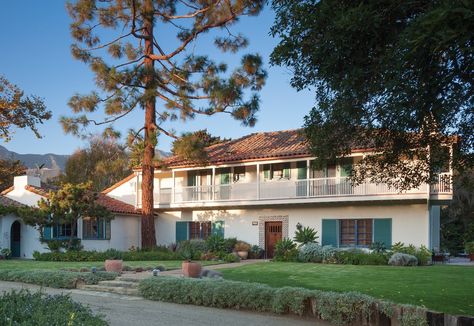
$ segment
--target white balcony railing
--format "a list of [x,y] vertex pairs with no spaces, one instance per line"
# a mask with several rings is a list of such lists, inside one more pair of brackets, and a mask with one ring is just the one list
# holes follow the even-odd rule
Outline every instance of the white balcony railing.
[[[299,180],[284,180],[256,183],[237,183],[211,186],[211,185],[184,187],[178,187],[174,189],[174,194],[172,188],[156,189],[154,199],[155,205],[175,203],[184,203],[217,201],[221,202],[230,201],[240,201],[280,199],[293,199],[327,197],[360,196],[383,195],[397,195],[401,196],[417,194],[424,196],[428,196],[428,189],[426,184],[423,185],[416,189],[400,192],[396,189],[390,187],[386,184],[377,184],[368,182],[357,185],[353,185],[348,178],[338,177],[340,178],[323,178]],[[438,182],[430,186],[430,194],[452,194],[451,175],[447,174],[440,174]],[[138,204],[140,205],[141,199],[139,195]]]

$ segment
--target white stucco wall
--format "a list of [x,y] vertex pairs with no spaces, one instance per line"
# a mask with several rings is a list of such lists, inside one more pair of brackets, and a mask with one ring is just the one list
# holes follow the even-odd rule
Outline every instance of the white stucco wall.
[[[111,222],[111,236],[109,240],[81,240],[81,244],[83,245],[85,250],[91,250],[104,251],[111,248],[123,251],[128,251],[132,246],[136,248],[140,246],[140,216],[135,216],[117,215]],[[82,219],[78,224],[78,236],[82,239]]]
[[131,205],[135,206],[136,202],[136,196],[137,178],[135,177],[115,188],[107,193],[107,196],[109,196],[115,199],[122,201]]
[[11,227],[14,222],[18,220],[21,224],[20,237],[20,254],[22,258],[33,258],[33,251],[47,252],[46,246],[42,244],[39,240],[39,233],[34,227],[26,225],[15,215],[10,214],[5,216],[0,217],[0,226],[1,231],[0,248],[10,248],[11,244]]
[[217,210],[178,212],[160,212],[155,224],[157,232],[157,243],[166,245],[175,241],[175,221],[195,221],[200,220],[209,221],[223,220],[225,224],[225,237],[235,237],[253,244],[259,244],[259,225],[252,225],[252,222],[258,222],[260,217],[288,216],[289,223],[288,236],[292,238],[296,229],[296,224],[300,223],[318,230],[318,234],[321,238],[322,219],[373,218],[392,218],[392,243],[401,242],[418,246],[422,245],[429,246],[429,216],[426,204],[403,205],[392,205],[324,207],[290,208],[267,209],[225,210]]

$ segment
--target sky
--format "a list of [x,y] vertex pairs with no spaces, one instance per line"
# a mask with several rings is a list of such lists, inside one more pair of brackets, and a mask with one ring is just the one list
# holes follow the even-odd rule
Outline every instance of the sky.
[[[92,74],[86,65],[74,59],[69,51],[72,40],[69,30],[70,19],[65,8],[65,1],[57,0],[40,1],[34,0],[0,1],[0,74],[24,90],[26,94],[33,94],[41,97],[53,115],[52,119],[37,127],[43,137],[37,140],[31,131],[16,129],[12,140],[7,143],[0,139],[0,144],[15,152],[41,154],[45,153],[70,154],[77,148],[85,146],[84,140],[64,133],[58,121],[61,116],[70,116],[72,112],[67,104],[70,97],[76,93],[88,93],[96,89]],[[242,33],[250,40],[249,47],[235,54],[230,53],[222,54],[212,46],[211,34],[194,44],[192,49],[198,54],[208,55],[212,58],[227,63],[230,69],[238,64],[242,55],[246,53],[258,53],[263,57],[268,76],[266,84],[260,94],[261,103],[256,126],[252,128],[241,126],[239,122],[224,114],[211,117],[203,116],[187,122],[174,121],[165,125],[179,133],[207,128],[212,135],[228,138],[237,138],[253,132],[284,130],[302,127],[304,117],[314,104],[314,94],[309,90],[298,92],[290,86],[291,72],[287,67],[269,66],[269,56],[279,41],[268,34],[275,15],[268,5],[258,17],[244,17],[231,29],[233,33]],[[144,115],[142,109],[137,109],[133,114],[115,124],[115,128],[125,134],[131,128],[138,129],[143,125]],[[174,36],[169,33],[158,34],[159,41],[171,48],[176,42]],[[161,135],[157,147],[169,152],[172,139]],[[96,133],[101,130],[89,130]]]

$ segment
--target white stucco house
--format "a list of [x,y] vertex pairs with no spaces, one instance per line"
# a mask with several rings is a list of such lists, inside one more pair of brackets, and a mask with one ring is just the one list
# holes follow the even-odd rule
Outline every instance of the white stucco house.
[[[351,165],[362,157],[368,150],[354,147],[349,157],[327,165],[323,170],[313,170],[311,162],[314,158],[307,147],[305,139],[297,129],[273,132],[254,133],[241,138],[206,147],[208,162],[200,165],[174,156],[164,159],[155,169],[154,196],[156,239],[158,244],[165,245],[187,239],[200,238],[204,239],[215,233],[228,237],[234,237],[259,246],[266,251],[267,257],[272,257],[275,241],[285,237],[293,238],[298,223],[316,229],[323,245],[368,247],[372,242],[382,242],[389,246],[397,242],[432,248],[439,248],[440,206],[447,204],[452,199],[451,170],[441,172],[437,184],[427,185],[401,193],[383,184],[364,183],[353,187],[347,177]],[[140,243],[140,222],[136,214],[141,206],[141,172],[137,169],[133,174],[102,192],[102,198],[126,205],[129,214],[118,212],[117,218],[111,222],[110,240],[88,240],[83,236],[84,227],[80,225],[78,237],[82,236],[84,248],[101,250],[110,247],[125,250],[132,245],[138,247]],[[38,199],[37,194],[28,190],[34,180],[23,177],[15,180],[14,189],[3,195],[24,204],[32,206]],[[11,222],[3,224],[3,235],[9,230]],[[22,255],[28,256],[30,246],[26,244]],[[9,243],[3,236],[4,245]]]
[[[77,236],[86,250],[94,250],[103,251],[110,248],[115,248],[121,250],[128,250],[131,246],[138,247],[140,243],[140,212],[133,206],[100,193],[97,201],[114,214],[114,219],[109,222],[93,219],[84,218],[79,221],[77,227]],[[13,214],[8,214],[0,217],[0,248],[11,248],[13,257],[31,258],[34,251],[44,252],[48,251],[46,245],[40,242],[40,234],[36,228],[27,225],[18,217]],[[0,205],[5,206],[36,206],[40,198],[47,198],[50,189],[41,184],[40,177],[26,175],[14,177],[14,185],[1,193],[0,198]],[[71,226],[62,224],[47,228],[43,230],[45,239],[58,239],[70,237],[71,232]]]

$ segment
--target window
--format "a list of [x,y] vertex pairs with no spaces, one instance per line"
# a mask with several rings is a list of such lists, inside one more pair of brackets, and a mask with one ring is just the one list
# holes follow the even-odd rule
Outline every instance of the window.
[[98,240],[110,239],[110,221],[106,221],[105,219],[89,218],[83,218],[83,239],[100,239]]
[[372,242],[372,231],[373,219],[343,219],[339,221],[340,225],[340,246],[360,246],[364,247],[369,246]]
[[201,239],[205,240],[211,235],[212,231],[212,225],[210,221],[208,222],[189,222],[189,239]]
[[245,166],[240,166],[238,167],[234,167],[233,180],[235,182],[244,181],[245,177]]
[[278,163],[276,164],[267,164],[263,165],[263,176],[264,180],[271,180],[290,179],[291,164],[289,163]]
[[73,235],[72,232],[72,224],[70,223],[65,223],[59,224],[59,223],[53,226],[53,238],[70,238],[72,234],[73,236],[77,237],[77,227]]

